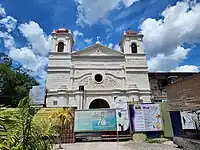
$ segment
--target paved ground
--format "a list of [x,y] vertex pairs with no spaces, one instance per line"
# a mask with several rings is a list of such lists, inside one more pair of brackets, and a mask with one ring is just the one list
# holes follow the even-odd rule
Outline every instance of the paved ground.
[[84,143],[67,144],[63,144],[63,148],[66,150],[181,150],[177,148],[175,148],[176,146],[172,144],[155,144],[140,143],[134,144],[131,142],[86,142]]

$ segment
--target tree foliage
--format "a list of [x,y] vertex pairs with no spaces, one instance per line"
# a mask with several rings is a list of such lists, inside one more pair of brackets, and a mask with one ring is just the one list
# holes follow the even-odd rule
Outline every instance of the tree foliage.
[[0,109],[0,149],[3,150],[51,150],[53,147],[53,143],[57,142],[58,132],[60,136],[60,143],[59,148],[62,148],[61,145],[62,138],[65,131],[66,124],[69,123],[70,125],[73,118],[73,112],[71,108],[58,108],[52,111],[46,119],[43,119],[36,115],[40,109],[31,106],[30,99],[26,97],[20,101],[17,108],[12,108]]
[[25,70],[20,66],[21,67],[16,67],[12,64],[12,60],[7,56],[4,54],[0,54],[0,97],[0,103],[3,104],[9,105],[12,107],[16,107],[21,99],[29,95],[29,89],[31,89],[31,87],[38,84],[34,78],[29,75],[28,76],[27,70]]
[[54,118],[59,121],[60,126],[59,126],[60,128],[58,132],[59,133],[60,141],[59,146],[60,150],[62,148],[61,145],[62,140],[64,131],[64,127],[65,127],[67,123],[70,123],[70,126],[73,118],[73,113],[72,115],[73,110],[70,108],[62,107],[64,108],[57,108],[56,111],[51,114],[49,118]]
[[54,140],[53,136],[55,133],[53,127],[54,126],[50,123],[44,122],[39,124],[32,119],[37,111],[37,109],[33,107],[31,107],[30,103],[30,99],[26,97],[19,102],[18,107],[14,109],[9,110],[11,109],[1,110],[0,113],[0,149],[3,150],[33,150],[31,149],[38,150],[51,150],[53,145]]

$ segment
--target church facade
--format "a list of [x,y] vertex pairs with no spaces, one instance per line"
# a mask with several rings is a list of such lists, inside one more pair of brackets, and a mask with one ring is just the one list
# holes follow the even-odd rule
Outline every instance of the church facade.
[[104,46],[100,42],[78,51],[71,51],[74,43],[72,34],[70,30],[61,28],[52,32],[52,47],[49,58],[46,85],[48,90],[46,102],[47,107],[76,107],[77,109],[108,108],[115,108],[114,98],[120,96],[126,97],[127,101],[139,101],[145,103],[150,103],[150,89],[146,59],[146,55],[142,46],[142,41],[143,35],[132,31],[124,32],[120,42],[119,41],[120,51],[117,51]]

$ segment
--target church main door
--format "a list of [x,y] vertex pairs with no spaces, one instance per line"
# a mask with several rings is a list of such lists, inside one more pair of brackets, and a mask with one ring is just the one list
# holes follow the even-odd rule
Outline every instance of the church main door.
[[89,109],[93,109],[106,108],[110,108],[110,107],[107,101],[106,101],[102,99],[96,99],[92,101],[89,106]]

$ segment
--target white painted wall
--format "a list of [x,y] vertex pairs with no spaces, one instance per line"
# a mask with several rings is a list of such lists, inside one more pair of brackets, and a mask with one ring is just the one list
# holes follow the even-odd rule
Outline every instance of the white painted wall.
[[[71,106],[76,107],[81,110],[82,106],[82,97],[80,91],[78,91],[79,85],[85,85],[85,94],[84,109],[88,109],[90,104],[93,100],[97,98],[101,98],[107,101],[112,109],[115,107],[113,97],[115,95],[123,95],[127,96],[127,100],[130,101],[134,100],[135,101],[143,100],[143,102],[150,102],[150,91],[147,68],[146,59],[143,48],[142,47],[141,36],[135,37],[122,37],[122,46],[125,49],[124,54],[110,49],[98,44],[89,47],[79,52],[71,53],[72,44],[72,38],[67,33],[65,37],[57,35],[53,39],[52,53],[50,55],[48,68],[47,81],[48,94],[47,99],[47,106],[50,107]],[[63,53],[59,53],[55,51],[56,47],[55,43],[62,39],[66,45],[65,52]],[[131,54],[130,46],[132,41],[136,42],[138,46],[138,54]],[[103,83],[95,83],[94,77],[97,73],[103,75]],[[57,105],[54,105],[54,101],[57,101]]]

